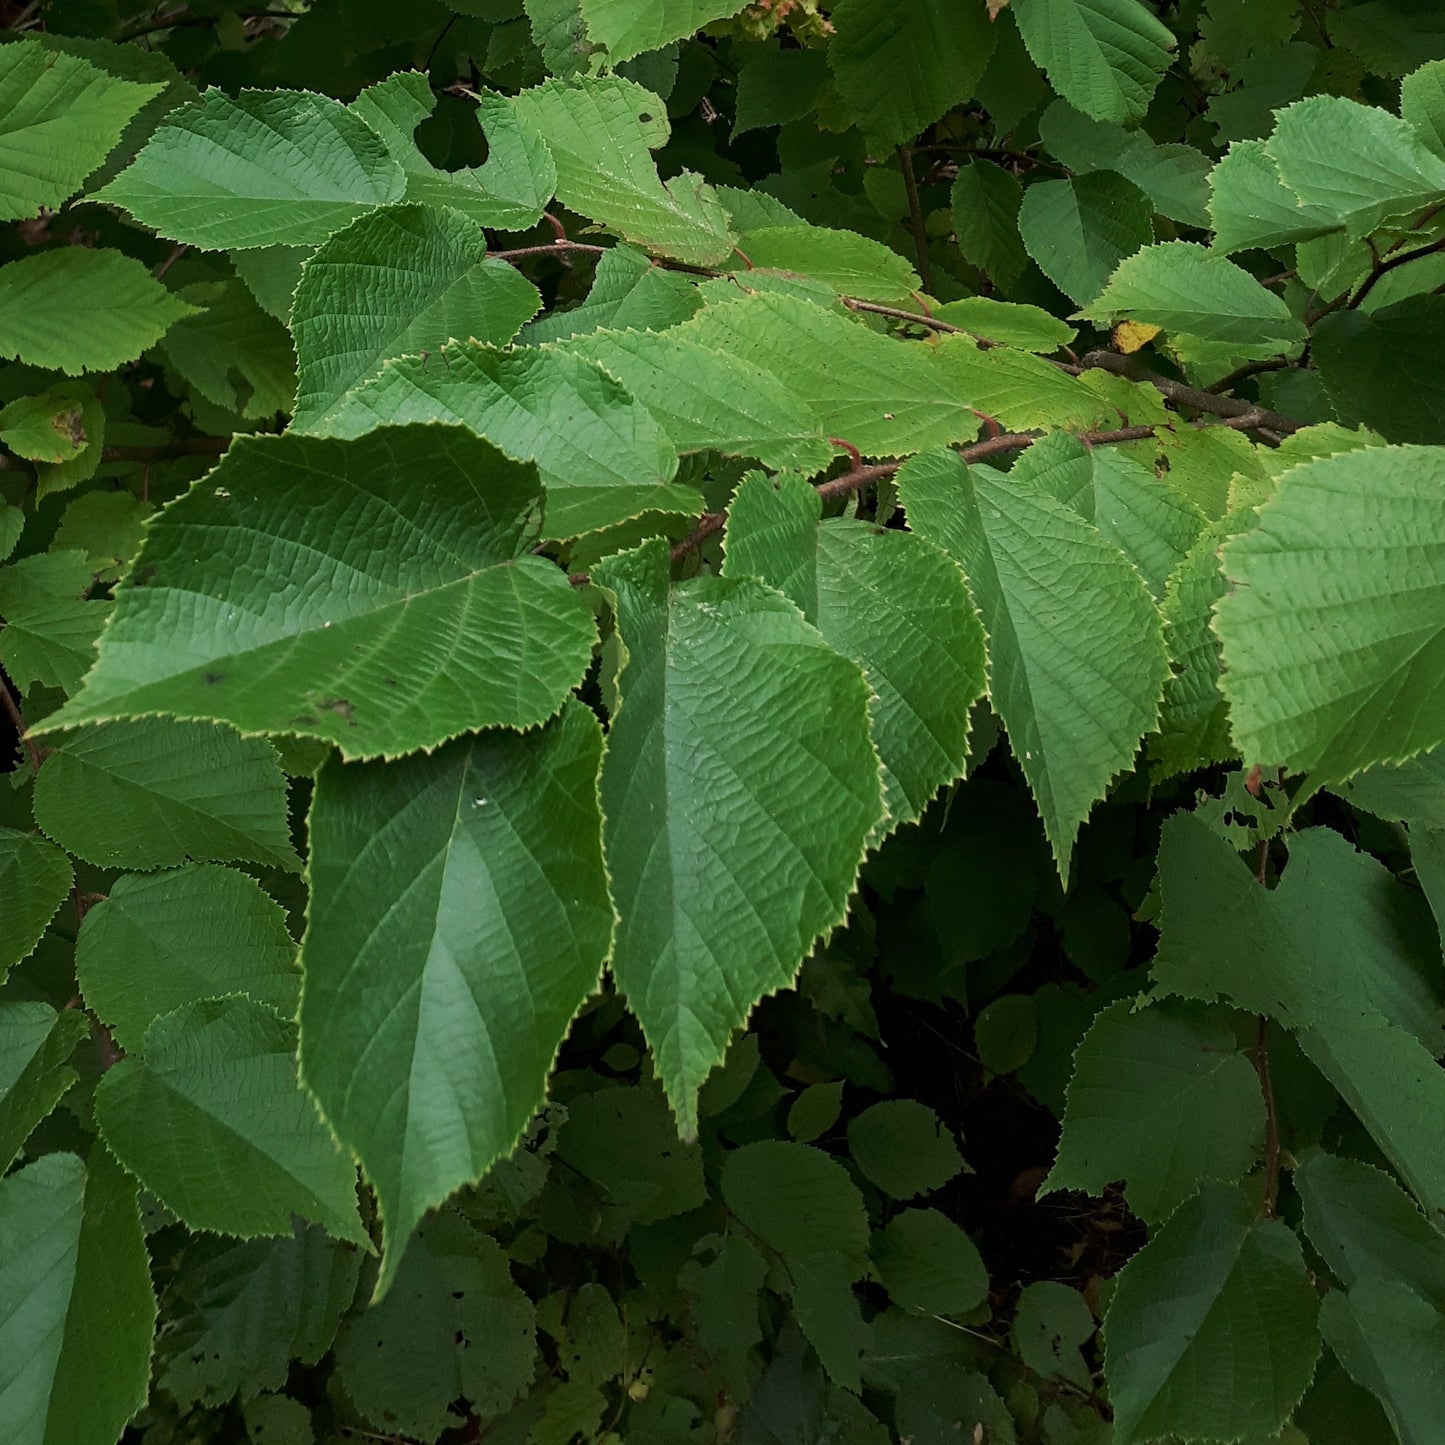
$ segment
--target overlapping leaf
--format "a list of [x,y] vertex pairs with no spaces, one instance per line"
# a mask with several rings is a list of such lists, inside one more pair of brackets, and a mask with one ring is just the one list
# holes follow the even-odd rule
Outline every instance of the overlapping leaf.
[[7,904],[0,921],[0,977],[31,952],[59,907],[69,893],[74,876],[64,852],[40,835],[3,827],[0,831],[0,892]]
[[529,727],[553,714],[587,667],[595,630],[591,615],[553,563],[523,554],[540,490],[535,473],[459,427],[384,428],[352,442],[297,436],[240,438],[217,469],[155,519],[85,686],[50,725],[153,712],[223,719],[241,728],[330,738],[348,757],[403,753],[485,726]]
[[35,1127],[79,1077],[69,1063],[78,1043],[89,1035],[89,1020],[80,1009],[67,1009],[59,1013],[43,1001],[0,1004],[0,1169],[8,1169]]
[[320,775],[310,822],[312,902],[304,955],[307,978],[302,1013],[303,1070],[333,1129],[359,1156],[381,1203],[388,1245],[382,1287],[393,1279],[407,1238],[424,1212],[508,1152],[544,1097],[547,1073],[573,1015],[597,982],[611,936],[612,916],[603,864],[596,788],[602,736],[589,711],[573,703],[551,725],[524,735],[493,733],[454,743],[434,755],[385,764],[325,767]]
[[1018,224],[1023,243],[1044,274],[1080,306],[1091,302],[1099,295],[1121,261],[1151,243],[1153,206],[1136,184],[1111,171],[1096,171],[1065,180],[1044,181],[1029,187],[1020,206]]
[[0,570],[0,615],[5,619],[0,635],[0,659],[13,680],[24,689],[34,682],[73,691],[95,658],[95,641],[111,608],[106,599],[86,597],[94,582],[94,572],[85,553],[65,548],[59,552],[31,555]]
[[690,36],[710,22],[731,15],[741,8],[740,0],[581,0],[581,13],[589,38],[607,50],[610,62],[616,64]]

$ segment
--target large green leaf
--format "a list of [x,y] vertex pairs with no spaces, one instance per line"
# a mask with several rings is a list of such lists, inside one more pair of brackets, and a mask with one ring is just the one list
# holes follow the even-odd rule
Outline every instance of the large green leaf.
[[312,901],[304,952],[303,1071],[334,1131],[358,1154],[380,1201],[388,1246],[381,1287],[391,1283],[407,1238],[424,1212],[507,1153],[542,1100],[550,1067],[575,1011],[596,985],[611,937],[612,915],[602,857],[597,785],[602,735],[589,711],[573,702],[548,726],[522,735],[494,732],[454,743],[435,754],[392,763],[325,767],[319,776],[310,820]]
[[1179,1208],[1121,1272],[1104,1324],[1105,1364],[1119,1445],[1138,1445],[1173,1432],[1188,1439],[1238,1440],[1251,1434],[1271,1437],[1285,1421],[1310,1382],[1319,1352],[1318,1303],[1296,1236],[1281,1222],[1260,1218],[1247,1193],[1207,1182],[1199,1194]]
[[76,56],[52,52],[33,37],[14,41],[0,50],[0,200],[0,221],[35,216],[42,208],[56,211],[104,160],[135,113],[166,87],[118,78]]
[[1153,204],[1133,182],[1110,171],[1096,171],[1065,180],[1044,181],[1030,186],[1023,196],[1017,223],[1023,243],[1044,274],[1078,305],[1087,305],[1098,296],[1121,261],[1152,242]]
[[1230,1020],[1195,1008],[1165,1002],[1140,1010],[1135,1000],[1122,1000],[1099,1012],[1076,1052],[1057,1158],[1041,1190],[1080,1189],[1096,1194],[1121,1179],[1132,1211],[1147,1222],[1163,1221],[1208,1178],[1233,1184],[1253,1166],[1264,1133],[1264,1104],[1253,1063],[1237,1048]]
[[1136,120],[1145,113],[1175,45],[1173,33],[1139,0],[1013,0],[1011,8],[1031,57],[1046,73],[1059,94],[1086,114],[1100,120],[1123,122]]
[[0,1170],[7,1169],[33,1130],[79,1077],[68,1064],[77,1044],[89,1034],[89,1019],[78,1007],[58,1013],[47,1004],[39,1002],[0,1003]]
[[664,184],[649,153],[668,140],[667,106],[652,92],[619,76],[577,77],[568,82],[552,79],[519,95],[512,102],[523,121],[545,136],[557,165],[557,198],[564,204],[644,248],[689,264],[710,265],[727,258],[736,243],[724,209],[714,190],[699,177],[686,171]]
[[368,1238],[357,1213],[354,1166],[321,1121],[312,1098],[297,1084],[295,1027],[266,1006],[233,995],[190,1003],[156,1019],[145,1033],[141,1056],[130,1055],[108,1069],[95,1095],[96,1122],[107,1144],[144,1185],[192,1228],[244,1237],[290,1234],[292,1214],[323,1224],[335,1237],[365,1244]]
[[1008,292],[1026,271],[1029,260],[1019,229],[1022,192],[1017,176],[988,160],[973,160],[959,169],[951,191],[951,207],[958,246],[967,260],[982,271],[995,286]]
[[70,853],[101,866],[149,869],[188,861],[253,861],[286,869],[299,868],[286,821],[286,786],[275,748],[262,738],[242,738],[227,727],[150,718],[82,728],[56,739],[35,784],[35,821]]
[[298,388],[294,427],[301,430],[326,430],[316,424],[353,388],[378,372],[387,358],[436,349],[455,338],[505,345],[537,310],[541,300],[535,288],[507,263],[487,259],[485,239],[474,225],[456,213],[412,204],[369,212],[326,241],[304,266],[292,305],[292,327],[298,357]]
[[134,1184],[97,1143],[86,1164],[70,1153],[50,1153],[0,1181],[0,1436],[16,1445],[112,1445],[146,1400],[156,1310]]
[[591,613],[552,562],[525,554],[540,489],[534,468],[514,463],[463,428],[417,427],[378,430],[352,442],[290,435],[240,437],[217,468],[154,519],[85,686],[47,725],[156,712],[228,720],[240,729],[327,737],[349,757],[391,755],[431,746],[466,730],[488,726],[530,727],[553,714],[587,668],[595,632]]
[[414,421],[441,421],[467,426],[517,460],[534,460],[546,486],[544,533],[558,539],[573,537],[649,513],[696,515],[703,507],[697,491],[671,481],[677,470],[676,450],[649,410],[595,364],[553,348],[506,351],[466,344],[450,347],[438,358],[406,358],[386,364],[379,376],[350,395],[325,423],[329,433],[355,437],[380,425]]
[[[1230,845],[1192,814],[1180,814],[1167,823],[1159,856],[1163,938],[1152,972],[1160,990],[1205,1000],[1221,998],[1249,1012],[1266,1014],[1298,1032],[1305,1053],[1347,1101],[1429,1212],[1445,1214],[1445,1162],[1435,1144],[1435,1122],[1445,1111],[1445,1076],[1433,1060],[1440,1047],[1440,1014],[1432,978],[1439,946],[1423,900],[1398,885],[1384,867],[1326,828],[1311,829],[1292,837],[1289,863],[1276,890],[1261,889]],[[1217,926],[1221,916],[1235,922],[1228,931]]]
[[55,844],[37,834],[0,827],[0,895],[6,902],[0,917],[0,977],[30,953],[72,888],[73,872],[68,858]]
[[993,50],[995,34],[982,0],[839,0],[828,14],[835,31],[827,55],[841,95],[865,136],[889,144],[909,142],[950,109],[972,97]]
[[143,875],[122,875],[110,888],[105,900],[88,910],[76,943],[76,974],[87,1004],[110,1028],[118,1043],[127,1050],[140,1049],[147,1028],[156,1018],[192,1001],[241,993],[289,1018],[295,1014],[300,980],[283,910],[248,876],[237,870],[211,865],[194,865]]
[[726,540],[726,576],[756,576],[791,599],[833,648],[861,666],[872,690],[873,737],[882,761],[888,821],[892,826],[914,821],[940,787],[962,775],[968,757],[969,707],[984,690],[984,639],[960,570],[949,558],[917,536],[844,519],[824,520],[817,490],[795,477],[766,478],[753,473],[740,484],[729,510]]
[[1222,557],[1231,589],[1216,608],[1216,627],[1224,648],[1223,690],[1229,701],[1234,739],[1246,761],[1310,770],[1322,779],[1342,779],[1376,762],[1401,761],[1445,741],[1445,513],[1439,505],[1445,481],[1445,454],[1432,447],[1388,447],[1345,453],[1302,464],[1285,474],[1252,530],[1226,543]]
[[1082,312],[1095,321],[1135,320],[1170,331],[1236,347],[1283,351],[1307,336],[1303,324],[1292,316],[1286,302],[1233,262],[1194,243],[1174,241],[1155,245],[1135,253],[1121,263],[1102,292]]
[[616,64],[690,36],[710,22],[733,14],[742,7],[742,0],[581,0],[581,13],[590,39],[607,50],[610,63]]
[[1332,206],[1316,204],[1307,206],[1285,185],[1264,141],[1242,140],[1236,141],[1211,172],[1209,212],[1214,235],[1212,249],[1225,253],[1310,239],[1340,228],[1341,219]]
[[74,375],[86,371],[111,370],[133,359],[162,336],[171,324],[197,310],[171,293],[138,261],[115,250],[69,246],[43,252],[0,267],[0,355]]
[[167,1324],[157,1340],[156,1382],[163,1392],[183,1406],[221,1407],[238,1394],[245,1400],[260,1391],[283,1388],[291,1359],[313,1366],[329,1348],[342,1314],[354,1303],[361,1257],[359,1250],[332,1241],[318,1226],[298,1226],[286,1237],[237,1241],[196,1234],[186,1243],[163,1301]]
[[703,578],[669,589],[666,547],[655,543],[599,564],[593,579],[614,597],[620,637],[628,653],[601,781],[608,863],[619,917],[612,967],[652,1045],[658,1069],[685,1136],[696,1132],[696,1091],[758,998],[789,983],[815,939],[842,920],[865,843],[882,812],[878,763],[868,732],[868,687],[858,667],[835,654],[787,600],[752,579]]
[[963,568],[988,636],[990,696],[1033,792],[1061,875],[1067,877],[1073,841],[1082,822],[1117,773],[1129,766],[1141,736],[1153,728],[1168,667],[1158,614],[1136,569],[1072,509],[1034,486],[984,467],[970,469],[953,453],[933,453],[906,464],[897,479],[911,528],[948,552]]
[[108,599],[87,597],[96,579],[88,556],[79,550],[65,549],[55,552],[33,555],[0,569],[0,616],[5,620],[0,635],[0,658],[12,680],[25,690],[34,682],[73,691],[95,659],[95,641],[111,608]]
[[920,287],[919,277],[912,266],[899,254],[877,241],[854,232],[804,224],[787,224],[749,228],[740,234],[738,250],[752,265],[736,273],[746,285],[748,270],[802,276],[821,282],[841,294],[865,300],[900,303],[908,300]]
[[308,92],[244,91],[235,100],[219,89],[210,89],[199,100],[172,113],[126,170],[91,198],[119,206],[169,238],[205,249],[239,249],[279,244],[302,245],[318,242],[369,208],[402,200],[406,187],[405,172],[366,123],[336,100]]
[[476,225],[521,231],[536,223],[554,192],[557,172],[545,140],[518,116],[508,99],[486,90],[476,95],[476,117],[487,137],[487,160],[482,166],[454,171],[438,170],[418,149],[412,132],[435,108],[436,95],[426,74],[416,71],[397,72],[362,92],[349,108],[380,136],[388,151],[406,173],[405,200],[459,211]]

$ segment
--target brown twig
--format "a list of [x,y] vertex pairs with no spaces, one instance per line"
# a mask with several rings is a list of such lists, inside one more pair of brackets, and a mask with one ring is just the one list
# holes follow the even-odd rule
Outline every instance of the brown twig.
[[[1268,1019],[1262,1013],[1257,1019],[1254,1065],[1259,1078],[1266,1113],[1266,1131],[1264,1153],[1264,1192],[1261,1209],[1265,1218],[1274,1219],[1277,1206],[1280,1159],[1280,1134],[1277,1107],[1272,1084],[1268,1038]],[[1257,846],[1255,877],[1260,886],[1266,885],[1269,843],[1263,838]]]
[[1090,369],[1102,369],[1129,379],[1151,385],[1175,405],[1230,419],[1232,425],[1248,428],[1259,425],[1286,436],[1304,428],[1306,423],[1259,407],[1250,401],[1219,395],[1139,368],[1131,358],[1113,352],[1095,351],[1084,355],[1078,368],[1063,367],[1072,373]]
[[135,462],[148,463],[187,456],[218,456],[229,447],[232,437],[195,436],[179,438],[154,446],[109,446],[102,449],[103,462]]
[[932,262],[928,249],[926,224],[910,149],[907,145],[898,145],[897,153],[909,208],[910,222],[909,228],[914,238],[918,264],[918,272],[925,292],[931,292],[933,288]]
[[28,758],[33,773],[38,773],[46,755],[35,741],[29,737],[21,708],[17,700],[6,683],[0,679],[0,704],[15,730]]

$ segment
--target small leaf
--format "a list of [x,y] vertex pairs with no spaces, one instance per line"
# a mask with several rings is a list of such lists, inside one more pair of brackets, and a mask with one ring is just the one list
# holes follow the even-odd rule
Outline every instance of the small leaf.
[[1014,1345],[1023,1363],[1042,1380],[1066,1380],[1088,1393],[1093,1389],[1092,1374],[1078,1349],[1094,1335],[1096,1327],[1090,1307],[1079,1291],[1057,1281],[1043,1280],[1028,1284],[1020,1293],[1012,1328]]
[[972,160],[958,170],[951,193],[951,208],[958,245],[967,261],[985,273],[995,286],[1007,292],[1020,280],[1030,261],[1019,231],[1022,191],[1017,176],[986,160]]
[[364,1245],[369,1241],[357,1213],[354,1167],[322,1123],[312,1099],[296,1082],[295,1028],[265,1006],[234,996],[187,1004],[155,1020],[145,1034],[142,1057],[125,1057],[108,1070],[95,1093],[96,1123],[108,1145],[143,1184],[192,1228],[239,1236],[289,1235],[293,1213],[324,1225],[334,1236]]
[[79,1042],[89,1036],[89,1021],[81,1009],[67,1009],[59,1013],[43,1002],[0,1003],[0,1169],[8,1169],[31,1132],[79,1077],[68,1063]]
[[880,1279],[895,1303],[904,1309],[958,1319],[966,1317],[988,1301],[988,1275],[976,1246],[958,1226],[935,1209],[906,1209],[895,1216],[885,1228],[873,1236],[872,1257]]
[[906,1200],[941,1187],[965,1167],[951,1131],[942,1124],[933,1110],[915,1100],[899,1099],[878,1103],[851,1119],[848,1126],[849,1148],[857,1165],[869,1180],[891,1197]]
[[62,850],[40,835],[0,827],[0,895],[7,905],[0,915],[0,979],[14,965],[29,955],[72,888],[73,874],[69,859]]
[[108,600],[87,598],[95,579],[89,556],[81,551],[66,550],[29,556],[0,569],[0,613],[5,619],[0,635],[0,658],[13,681],[24,690],[36,682],[73,691],[95,659],[95,641],[112,607]]
[[1097,298],[1121,262],[1151,243],[1153,205],[1134,183],[1113,172],[1100,170],[1065,180],[1044,181],[1030,186],[1024,194],[1017,221],[1023,243],[1044,274],[1078,305],[1086,305]]

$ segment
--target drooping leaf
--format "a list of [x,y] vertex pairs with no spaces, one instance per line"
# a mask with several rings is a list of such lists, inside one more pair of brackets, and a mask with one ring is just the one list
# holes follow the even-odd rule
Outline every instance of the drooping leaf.
[[336,100],[307,92],[245,91],[236,99],[211,88],[199,100],[172,113],[129,167],[90,199],[120,206],[170,239],[205,249],[243,249],[267,245],[314,245],[370,208],[402,200],[406,186],[405,172],[366,123]]
[[1099,295],[1121,262],[1153,241],[1153,206],[1136,184],[1114,172],[1101,170],[1066,179],[1035,183],[1024,193],[1017,220],[1023,244],[1045,275],[1080,306],[1089,304]]
[[1129,765],[1141,736],[1153,727],[1168,666],[1158,616],[1139,575],[1123,556],[1077,513],[1032,487],[986,468],[969,469],[956,455],[936,453],[909,462],[897,476],[911,528],[948,552],[962,566],[988,635],[990,694],[993,707],[1008,728],[1013,750],[1032,788],[1061,874],[1065,876],[1077,829],[1116,773]]
[[45,251],[0,267],[0,355],[74,375],[87,371],[111,370],[133,359],[163,335],[171,324],[194,313],[196,309],[169,292],[141,263],[115,250],[70,246]]
[[161,85],[137,83],[111,75],[76,56],[48,51],[35,37],[14,41],[0,52],[0,186],[0,218],[7,221],[36,215],[43,208],[56,211],[104,160],[135,113],[165,88]]
[[961,574],[948,558],[917,536],[841,519],[822,520],[822,503],[815,489],[796,477],[765,478],[753,473],[740,484],[729,510],[725,574],[759,578],[788,596],[834,649],[861,666],[872,690],[873,737],[883,764],[885,802],[892,825],[914,821],[940,787],[962,775],[967,760],[969,709],[984,688],[983,635]]
[[1286,472],[1253,529],[1225,544],[1223,566],[1232,588],[1216,607],[1216,627],[1224,648],[1223,691],[1229,700],[1234,741],[1248,763],[1279,764],[1340,780],[1374,763],[1401,761],[1445,741],[1445,520],[1438,505],[1445,469],[1438,448],[1388,447],[1349,452],[1307,463]]
[[310,819],[312,900],[304,957],[306,980],[302,1013],[303,1073],[335,1132],[359,1157],[379,1197],[388,1244],[381,1288],[391,1282],[407,1238],[423,1213],[508,1152],[545,1096],[546,1077],[572,1017],[598,980],[612,928],[596,794],[602,735],[589,711],[573,702],[547,727],[521,735],[492,732],[454,743],[439,752],[395,762],[322,768]]
[[236,1241],[198,1235],[187,1243],[163,1302],[167,1324],[157,1340],[156,1380],[161,1390],[182,1406],[201,1405],[215,1409],[238,1395],[244,1400],[284,1386],[291,1359],[314,1365],[330,1347],[340,1319],[355,1297],[361,1255],[357,1249],[335,1243],[317,1226],[301,1226],[279,1238]]
[[[391,755],[434,745],[463,731],[486,726],[530,727],[553,714],[586,669],[595,630],[591,615],[553,563],[523,554],[539,490],[534,469],[514,463],[464,429],[420,427],[377,430],[353,442],[288,435],[240,437],[217,468],[154,520],[85,687],[48,725],[161,712],[228,721],[240,728],[328,738],[348,757]],[[391,551],[377,551],[373,526],[398,538]]]
[[1057,1158],[1041,1190],[1081,1189],[1098,1195],[1110,1183],[1123,1179],[1131,1210],[1147,1222],[1159,1223],[1194,1192],[1202,1178],[1234,1183],[1252,1167],[1263,1137],[1264,1107],[1260,1084],[1250,1060],[1237,1049],[1229,1020],[1196,1009],[1164,1002],[1136,1012],[1135,1001],[1120,1001],[1099,1012],[1076,1053]]
[[790,981],[815,938],[841,920],[868,835],[882,814],[878,765],[868,733],[866,682],[856,666],[834,653],[787,600],[751,579],[702,578],[669,590],[666,547],[653,543],[598,565],[592,579],[615,596],[620,638],[629,655],[600,782],[608,863],[619,920],[611,967],[643,1025],[685,1136],[696,1130],[695,1093],[758,998]]
[[0,1169],[7,1169],[32,1131],[79,1077],[68,1064],[77,1044],[89,1034],[89,1021],[81,1009],[67,1009],[59,1013],[43,1002],[0,1003]]
[[0,1181],[0,1353],[0,1433],[16,1445],[112,1445],[147,1399],[152,1335],[157,1314],[134,1184],[97,1143],[85,1162],[71,1153],[49,1153]]
[[1028,51],[1062,97],[1093,118],[1120,123],[1137,120],[1146,110],[1175,45],[1173,33],[1139,0],[1013,0],[1011,10]]
[[712,265],[726,258],[736,243],[716,192],[699,177],[686,171],[664,184],[649,152],[663,144],[669,135],[666,106],[655,94],[619,76],[577,77],[568,82],[552,79],[517,96],[512,103],[521,119],[546,137],[557,166],[557,194],[559,201],[645,249],[694,265]]
[[877,1103],[851,1119],[847,1128],[849,1148],[860,1170],[871,1182],[893,1198],[908,1199],[938,1189],[965,1167],[951,1131],[940,1121],[934,1111],[916,1100],[896,1099]]
[[95,580],[89,557],[80,551],[69,550],[33,555],[0,569],[0,615],[5,621],[0,633],[0,658],[11,678],[23,689],[35,682],[68,690],[74,689],[95,659],[95,641],[111,608],[109,600],[87,598]]
[[671,481],[677,469],[676,450],[650,412],[610,375],[564,350],[543,349],[503,352],[484,346],[450,346],[440,358],[408,358],[387,364],[376,378],[351,394],[326,422],[328,433],[355,438],[381,425],[435,420],[467,426],[516,460],[535,461],[547,488],[543,532],[557,539],[574,537],[650,513],[696,515],[703,507],[697,491]]
[[95,1094],[96,1121],[106,1143],[145,1186],[193,1228],[242,1237],[290,1235],[292,1214],[323,1224],[335,1237],[365,1244],[368,1239],[357,1213],[354,1166],[322,1123],[312,1099],[297,1083],[295,1027],[264,1005],[234,996],[189,1003],[154,1020],[145,1034],[140,1057],[129,1056],[109,1068]]
[[74,874],[66,854],[41,835],[0,827],[0,894],[6,905],[0,916],[0,979],[16,963],[28,956],[71,889]]
[[1102,293],[1083,309],[1090,318],[1100,322],[1133,319],[1210,342],[1226,343],[1236,347],[1284,350],[1307,335],[1304,326],[1291,315],[1285,301],[1233,262],[1190,242],[1166,242],[1137,252],[1120,264]]
[[122,875],[110,888],[106,899],[88,910],[76,942],[76,975],[87,1004],[110,1028],[119,1045],[130,1051],[139,1049],[151,1022],[185,1004],[222,995],[243,994],[289,1018],[295,1014],[299,988],[294,945],[286,928],[284,912],[252,879],[238,870],[206,864],[141,875]]
[[503,1412],[530,1385],[536,1358],[533,1305],[513,1282],[502,1247],[455,1215],[441,1213],[424,1222],[408,1245],[394,1285],[382,1299],[346,1322],[336,1349],[340,1379],[362,1412],[375,1426],[430,1441],[461,1420],[448,1409],[453,1401],[465,1398],[483,1418]]
[[1239,1439],[1250,1434],[1269,1437],[1284,1423],[1310,1381],[1320,1348],[1317,1299],[1296,1237],[1282,1222],[1258,1218],[1253,1202],[1241,1191],[1208,1182],[1193,1199],[1180,1207],[1121,1272],[1104,1324],[1105,1364],[1119,1445],[1135,1445],[1172,1432],[1190,1439]]
[[285,781],[274,748],[263,739],[241,737],[230,729],[204,723],[151,718],[86,727],[50,740],[54,748],[36,780],[34,803],[36,822],[68,851],[99,866],[147,869],[194,861],[253,861],[289,870],[299,868],[286,823]]
[[487,260],[485,240],[476,227],[454,213],[411,204],[369,212],[326,241],[305,264],[291,310],[298,357],[298,392],[294,427],[312,431],[348,391],[377,373],[387,358],[437,349],[453,338],[505,345],[541,303],[535,288],[510,264]]
[[1007,292],[1025,272],[1029,259],[1019,232],[1022,192],[1017,176],[988,160],[973,160],[959,169],[951,194],[951,209],[959,247],[967,261],[982,270],[995,286]]
[[889,144],[907,143],[949,110],[972,96],[993,49],[995,34],[981,0],[838,0],[829,13],[835,33],[828,46],[828,57],[841,95],[865,136]]

